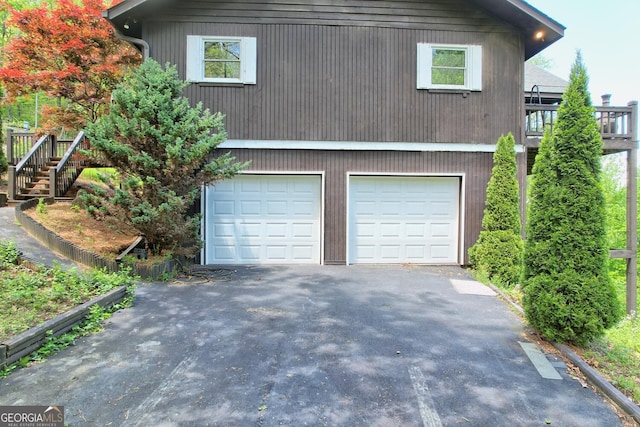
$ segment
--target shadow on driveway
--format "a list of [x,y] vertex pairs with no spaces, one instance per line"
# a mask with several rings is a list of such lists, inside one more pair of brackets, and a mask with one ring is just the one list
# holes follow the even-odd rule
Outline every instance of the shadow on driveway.
[[140,286],[134,307],[113,315],[102,333],[84,338],[44,363],[17,371],[0,383],[0,405],[64,405],[68,424],[87,426],[121,425],[128,426],[422,426],[616,426],[622,423],[602,398],[567,375],[564,364],[553,361],[562,380],[543,379],[518,343],[525,340],[523,323],[497,297],[486,295],[486,288],[470,279],[461,268],[381,266],[282,266],[202,270],[196,276],[169,284],[157,283]]

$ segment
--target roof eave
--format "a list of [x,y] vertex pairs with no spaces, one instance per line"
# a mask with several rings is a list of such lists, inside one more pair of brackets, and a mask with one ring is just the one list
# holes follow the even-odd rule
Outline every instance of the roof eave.
[[108,20],[112,20],[117,18],[121,15],[128,12],[144,3],[145,3],[149,0],[126,0],[108,9],[103,13],[104,17],[108,19]]
[[[532,57],[564,36],[564,26],[522,0],[471,0],[489,12],[518,29],[524,35],[525,60]],[[148,0],[126,0],[106,10],[104,17],[115,25],[126,19],[126,14],[142,6],[146,6],[147,12],[152,10]]]
[[563,37],[566,27],[561,24],[534,7],[522,0],[472,0],[477,4],[504,21],[509,23],[519,29],[524,36],[525,54],[525,60],[532,57]]

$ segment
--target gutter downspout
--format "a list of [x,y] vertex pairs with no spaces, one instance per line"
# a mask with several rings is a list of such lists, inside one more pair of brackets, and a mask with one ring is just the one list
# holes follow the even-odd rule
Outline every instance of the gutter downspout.
[[109,17],[109,12],[110,11],[106,10],[102,12],[103,19],[104,18],[110,22],[114,29],[116,36],[120,39],[128,42],[139,48],[143,56],[143,61],[150,57],[150,46],[145,40],[124,35],[117,29]]
[[143,57],[143,61],[149,58],[150,54],[150,48],[149,44],[145,40],[124,35],[117,29],[115,29],[115,33],[118,38],[122,40],[126,41],[140,48]]

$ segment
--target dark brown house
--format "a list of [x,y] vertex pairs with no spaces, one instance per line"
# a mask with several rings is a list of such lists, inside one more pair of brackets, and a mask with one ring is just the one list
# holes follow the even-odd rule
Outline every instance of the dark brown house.
[[[158,62],[176,64],[181,75],[192,82],[185,92],[194,103],[200,101],[209,109],[225,113],[228,139],[222,147],[241,161],[252,160],[251,166],[240,176],[205,189],[202,198],[204,251],[202,261],[208,264],[258,263],[321,263],[330,264],[383,263],[466,264],[468,250],[479,234],[495,144],[501,134],[512,132],[521,145],[524,132],[524,61],[563,36],[564,27],[521,0],[481,0],[365,1],[331,0],[264,2],[256,1],[126,0],[104,13],[120,34]],[[520,145],[518,159],[523,189],[526,166],[524,151]]]

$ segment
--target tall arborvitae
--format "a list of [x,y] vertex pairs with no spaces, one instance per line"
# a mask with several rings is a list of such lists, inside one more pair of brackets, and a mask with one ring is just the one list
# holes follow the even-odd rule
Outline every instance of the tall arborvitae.
[[553,340],[571,342],[582,345],[603,334],[605,329],[616,323],[621,315],[621,308],[607,273],[608,251],[606,243],[604,199],[600,180],[601,170],[602,141],[588,91],[588,77],[579,52],[571,71],[570,83],[565,93],[552,134],[544,137],[534,166],[528,213],[523,276],[524,308],[528,322],[546,337]]
[[507,137],[503,136],[499,139],[494,156],[494,164],[491,177],[488,183],[486,205],[482,222],[483,229],[476,243],[470,250],[470,260],[475,269],[498,285],[511,286],[517,283],[520,278],[522,262],[523,244],[521,233],[519,186],[517,178],[517,168],[514,136],[510,133]]

